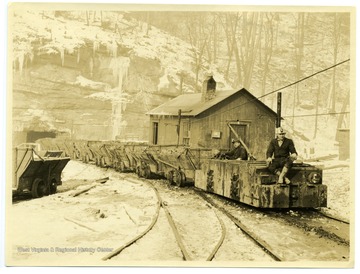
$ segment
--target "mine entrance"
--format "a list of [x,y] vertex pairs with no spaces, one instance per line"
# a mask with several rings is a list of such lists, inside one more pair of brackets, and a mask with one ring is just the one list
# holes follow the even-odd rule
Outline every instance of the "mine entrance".
[[44,138],[54,138],[56,137],[56,133],[55,132],[51,132],[33,131],[29,131],[27,134],[27,139],[26,137],[28,143],[34,143],[36,140]]

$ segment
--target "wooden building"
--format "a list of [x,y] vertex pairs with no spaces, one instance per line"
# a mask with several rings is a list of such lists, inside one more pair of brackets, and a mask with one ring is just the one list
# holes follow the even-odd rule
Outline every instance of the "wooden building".
[[264,159],[268,143],[274,137],[277,114],[251,94],[250,92],[243,88],[239,90],[231,91],[216,91],[216,83],[211,75],[203,82],[202,93],[184,94],[177,97],[161,105],[147,113],[150,117],[150,129],[149,143],[155,145],[183,145],[195,148],[212,148],[222,150],[227,150],[231,148],[231,141],[236,138],[233,132],[233,129],[249,148],[250,152],[258,159]]

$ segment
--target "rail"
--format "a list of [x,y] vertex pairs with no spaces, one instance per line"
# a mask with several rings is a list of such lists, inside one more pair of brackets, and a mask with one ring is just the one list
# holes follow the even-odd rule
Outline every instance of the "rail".
[[235,217],[230,213],[223,208],[217,205],[207,197],[204,193],[197,190],[195,191],[205,200],[210,204],[216,208],[228,217],[235,225],[241,229],[241,231],[251,239],[269,255],[276,261],[283,261],[283,258],[275,253],[272,249],[268,244],[253,233]]

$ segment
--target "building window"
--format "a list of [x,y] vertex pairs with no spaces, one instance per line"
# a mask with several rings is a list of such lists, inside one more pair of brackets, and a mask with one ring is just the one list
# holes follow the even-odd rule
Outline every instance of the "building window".
[[158,144],[158,122],[153,122],[153,144],[156,145]]

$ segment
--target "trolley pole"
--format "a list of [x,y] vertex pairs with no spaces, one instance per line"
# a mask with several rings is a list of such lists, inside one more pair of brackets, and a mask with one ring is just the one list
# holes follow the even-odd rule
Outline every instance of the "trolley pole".
[[281,108],[282,96],[281,92],[278,92],[277,95],[277,114],[276,127],[280,127],[281,125]]
[[180,140],[180,134],[181,120],[181,116],[182,112],[180,108],[178,111],[178,118],[177,133],[177,146],[179,146]]

